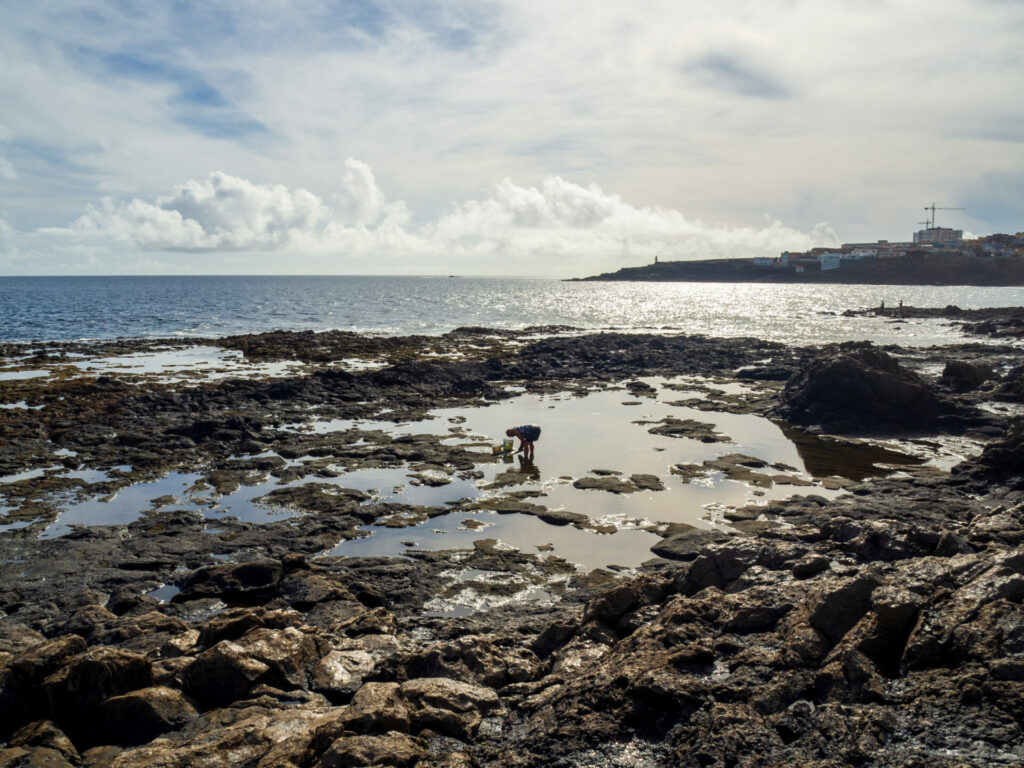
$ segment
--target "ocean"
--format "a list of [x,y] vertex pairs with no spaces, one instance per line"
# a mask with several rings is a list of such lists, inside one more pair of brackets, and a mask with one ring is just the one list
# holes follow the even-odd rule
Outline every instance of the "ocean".
[[844,309],[886,305],[986,307],[1024,305],[1024,288],[686,283],[570,282],[547,279],[507,278],[313,276],[0,277],[0,341],[58,341],[123,337],[218,336],[282,329],[342,330],[381,334],[440,334],[465,325],[517,330],[530,325],[569,325],[584,329],[674,331],[730,337],[753,336],[797,345],[863,338],[912,345],[944,343],[960,338],[952,326],[937,320],[896,323],[882,319],[841,317]]

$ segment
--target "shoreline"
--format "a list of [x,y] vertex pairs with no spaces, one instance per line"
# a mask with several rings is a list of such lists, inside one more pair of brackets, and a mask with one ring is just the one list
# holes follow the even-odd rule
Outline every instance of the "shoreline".
[[[221,338],[220,349],[242,354],[246,363],[162,373],[70,370],[62,364],[72,350],[98,357],[153,348],[145,339],[54,345],[12,367],[57,366],[52,375],[0,381],[4,402],[25,405],[0,410],[0,471],[7,476],[43,468],[43,474],[5,485],[5,522],[30,524],[0,532],[0,713],[10,732],[0,734],[0,756],[57,754],[93,765],[184,765],[241,748],[246,764],[333,765],[349,760],[441,766],[551,764],[582,759],[684,765],[698,751],[719,762],[755,752],[783,760],[910,764],[943,748],[967,764],[1008,765],[1024,757],[1020,712],[1024,689],[1011,622],[1023,599],[1024,469],[1012,464],[1020,388],[1017,313],[965,315],[984,343],[879,351],[861,344],[802,349],[759,340],[611,333],[565,336],[566,327],[505,331],[468,327],[438,337],[278,332]],[[890,446],[926,452],[944,438],[977,447],[953,472],[913,463],[858,478],[810,477],[748,457],[674,464],[676,479],[723,471],[752,490],[791,487],[782,498],[733,507],[711,526],[672,522],[648,527],[657,540],[649,561],[636,569],[579,571],[558,558],[505,549],[484,532],[470,550],[410,550],[404,558],[322,556],[372,522],[405,528],[451,513],[512,515],[583,535],[629,536],[581,511],[548,508],[513,465],[499,466],[455,420],[432,432],[414,428],[437,409],[473,414],[525,396],[583,401],[597,392],[624,401],[698,410],[707,418],[664,420],[632,429],[695,446],[720,439],[706,427],[721,413],[787,419],[815,451],[840,451],[849,473],[854,452]],[[230,497],[268,475],[279,480],[274,503],[296,513],[258,523],[223,515],[212,521],[182,496],[144,509],[128,524],[89,526],[58,538],[35,538],[54,518],[61,499],[117,494],[170,473],[199,474],[193,484]],[[343,485],[346,473],[393,468],[415,473],[422,488],[488,480],[496,495],[433,508],[381,499]],[[821,395],[822,382],[850,368],[870,372],[892,392],[916,386],[913,402],[869,417]],[[609,466],[574,481],[601,498],[660,492],[650,477]],[[473,590],[481,608],[466,615],[434,615],[423,606]],[[346,427],[321,433],[289,427],[312,419]],[[382,421],[412,425],[401,434],[358,426]],[[109,671],[102,689],[80,686],[100,666]],[[543,600],[515,598],[530,589],[548,592]],[[26,346],[0,345],[5,360]],[[292,734],[280,743],[271,734],[276,727]]]
[[749,282],[770,284],[853,285],[1009,287],[1024,287],[1024,258],[999,259],[944,253],[926,255],[922,252],[918,256],[886,259],[849,260],[840,268],[822,270],[820,264],[812,261],[796,270],[788,265],[759,263],[758,259],[744,258],[657,262],[639,267],[623,267],[616,271],[572,280],[585,282],[593,281],[721,282],[726,283]]

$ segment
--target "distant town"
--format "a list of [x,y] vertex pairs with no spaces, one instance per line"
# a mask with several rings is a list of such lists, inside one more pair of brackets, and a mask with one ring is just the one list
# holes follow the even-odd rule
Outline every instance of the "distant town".
[[782,269],[791,269],[798,273],[813,269],[824,272],[843,268],[855,268],[865,260],[900,259],[926,259],[931,256],[961,256],[971,260],[1024,259],[1024,231],[1013,234],[996,234],[964,240],[962,230],[943,227],[929,226],[914,233],[912,242],[891,242],[883,239],[873,243],[847,243],[837,248],[832,247],[814,248],[805,252],[783,252],[778,258],[754,258],[755,266]]
[[933,205],[924,209],[932,212],[924,228],[916,231],[910,241],[891,242],[887,240],[865,243],[846,243],[838,247],[816,247],[804,252],[784,251],[779,256],[688,261],[661,261],[657,256],[651,265],[623,268],[615,272],[581,279],[590,280],[727,282],[807,282],[865,284],[964,285],[1024,286],[1024,231],[1013,234],[995,234],[964,240],[962,230],[935,225],[935,211],[954,210]]

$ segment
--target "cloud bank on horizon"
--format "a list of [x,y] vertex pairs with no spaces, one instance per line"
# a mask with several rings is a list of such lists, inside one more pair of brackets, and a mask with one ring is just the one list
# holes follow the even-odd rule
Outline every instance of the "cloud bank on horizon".
[[769,0],[714,6],[646,1],[630,4],[511,0],[335,1],[305,3],[300,10],[269,4],[186,1],[133,13],[117,2],[23,6],[0,28],[0,92],[7,107],[0,116],[0,274],[225,273],[428,273],[581,275],[661,259],[766,255],[846,240],[907,239],[931,201],[968,208],[938,222],[978,232],[1024,230],[1024,100],[1019,99],[1024,5],[996,0],[806,3]]
[[586,187],[549,175],[539,187],[522,187],[505,178],[488,197],[462,202],[436,220],[413,228],[404,202],[389,203],[367,164],[348,158],[339,191],[328,202],[306,190],[259,184],[221,172],[176,187],[171,194],[149,201],[136,198],[119,204],[109,197],[90,208],[69,227],[42,230],[44,235],[73,242],[96,240],[151,252],[215,253],[220,252],[304,254],[307,258],[344,254],[350,259],[366,259],[372,270],[390,262],[422,266],[455,258],[488,272],[508,270],[510,257],[536,265],[553,258],[578,268],[597,263],[674,258],[738,257],[838,241],[834,233],[822,224],[810,233],[794,230],[777,221],[766,221],[760,228],[714,228],[687,219],[677,211],[635,207],[593,185]]

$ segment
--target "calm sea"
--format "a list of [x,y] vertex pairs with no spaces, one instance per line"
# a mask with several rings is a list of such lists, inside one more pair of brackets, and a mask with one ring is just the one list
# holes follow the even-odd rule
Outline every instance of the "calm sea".
[[850,339],[870,339],[908,344],[942,343],[958,338],[950,326],[938,320],[895,324],[881,320],[842,318],[842,310],[902,302],[909,305],[979,307],[1024,305],[1024,288],[873,286],[824,286],[698,283],[579,283],[519,278],[348,277],[331,276],[169,277],[0,277],[0,341],[63,340],[166,336],[214,336],[279,329],[346,330],[387,334],[439,334],[463,325],[515,329],[531,325],[564,324],[588,329],[673,330],[721,336],[748,335],[792,343],[814,343]]

